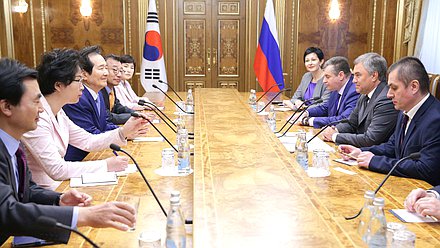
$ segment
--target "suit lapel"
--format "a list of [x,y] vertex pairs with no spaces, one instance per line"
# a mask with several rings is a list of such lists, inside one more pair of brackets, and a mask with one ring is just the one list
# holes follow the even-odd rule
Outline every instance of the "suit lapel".
[[15,198],[18,200],[18,186],[16,185],[14,169],[13,168],[13,164],[11,160],[8,152],[6,147],[1,139],[0,140],[0,149],[2,152],[1,156],[5,156],[6,158],[7,163],[8,167],[9,181],[13,190]]
[[335,115],[339,115],[339,110],[342,108],[340,107],[345,105],[345,101],[349,91],[350,91],[351,88],[353,83],[352,82],[353,76],[351,76],[346,84],[343,94],[341,96],[339,108],[335,107],[337,108],[337,111]]
[[[378,97],[381,93],[386,84],[384,83],[386,82],[381,82],[377,87],[374,92],[371,98],[368,103],[367,102],[365,109],[364,108],[363,112],[360,112],[360,116],[359,123],[362,123],[368,115],[369,112],[371,111],[378,99],[377,99]],[[366,99],[366,95],[364,95],[363,98],[364,102]]]
[[[95,101],[90,93],[86,87],[86,90],[83,91],[83,93],[86,99],[92,107],[94,111],[96,119],[99,119],[99,112]],[[99,96],[99,91],[98,93],[98,98]],[[103,104],[102,102],[101,104]]]
[[62,142],[65,149],[67,149],[68,143],[68,137],[65,135],[61,135],[63,134],[63,130],[61,128],[58,122],[63,120],[57,120],[55,116],[54,116],[49,104],[45,98],[42,98],[42,103],[44,110],[49,117],[51,121],[53,128],[56,134]]

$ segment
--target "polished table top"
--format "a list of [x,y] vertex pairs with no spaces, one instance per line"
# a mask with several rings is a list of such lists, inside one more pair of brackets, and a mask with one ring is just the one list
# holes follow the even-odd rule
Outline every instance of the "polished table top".
[[[194,219],[193,234],[188,236],[190,243],[197,247],[344,247],[365,246],[356,233],[357,221],[346,221],[343,216],[354,215],[363,204],[363,195],[365,191],[375,189],[382,180],[384,175],[331,162],[331,176],[324,178],[310,178],[296,162],[294,155],[288,152],[267,126],[264,116],[259,116],[251,110],[247,103],[248,93],[240,93],[232,89],[195,89],[195,117],[185,116],[191,130],[194,124],[195,144],[193,167],[195,174],[184,177],[161,177],[153,172],[161,165],[161,150],[168,147],[166,142],[129,143],[125,149],[135,157],[165,208],[169,207],[169,193],[174,189],[182,191],[182,206],[186,216]],[[166,220],[138,172],[119,179],[119,185],[82,188],[80,190],[92,195],[95,203],[117,200],[119,194],[134,194],[142,197],[136,231],[131,233],[108,229],[99,229],[84,227],[79,229],[103,247],[137,247],[137,238],[140,232],[147,230],[165,231]],[[389,213],[388,209],[403,208],[403,200],[411,190],[418,187],[429,188],[428,184],[419,180],[400,178],[391,176],[378,195],[385,198],[386,217],[388,222],[401,222]],[[406,224],[407,228],[417,234],[416,247],[440,247],[440,224]],[[156,126],[174,143],[176,135],[162,122]],[[102,152],[92,153],[86,158],[90,160],[107,158],[112,155],[109,149]],[[74,247],[87,246],[82,239],[72,234],[68,246]],[[175,108],[169,101],[165,101],[166,112],[173,120]],[[277,127],[280,127],[290,112],[283,113],[277,112]],[[332,169],[337,166],[355,172],[357,175],[348,175]],[[68,182],[63,182],[58,191],[69,189]],[[150,128],[149,136],[159,136],[154,129]],[[156,101],[163,101],[156,93],[151,98]],[[334,153],[330,158],[337,158]],[[294,129],[302,128],[295,125]]]

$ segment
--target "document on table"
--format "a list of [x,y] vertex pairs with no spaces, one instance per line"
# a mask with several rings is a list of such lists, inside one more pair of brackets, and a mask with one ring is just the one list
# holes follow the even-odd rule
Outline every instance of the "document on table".
[[85,173],[80,176],[82,177],[75,178],[71,178],[70,181],[70,187],[80,187],[93,186],[106,185],[110,185],[117,184],[118,180],[115,172],[103,172],[101,173]]
[[405,209],[391,209],[390,212],[403,222],[410,223],[425,223],[440,222],[437,220],[432,219],[434,218],[428,217],[424,217],[416,213],[413,213],[409,212]]
[[138,137],[134,139],[133,138],[133,142],[163,142],[164,140],[164,138],[162,137]]
[[277,107],[273,109],[276,111],[283,112],[290,111],[293,109],[286,107]]
[[[316,137],[309,143],[308,144],[308,150],[309,152],[313,152],[313,150],[320,149],[322,149],[328,152],[335,152],[334,148],[333,148],[317,137]],[[282,143],[289,152],[295,152],[295,146],[297,138],[296,136],[286,136],[288,135],[279,138]],[[314,136],[310,133],[306,133],[307,140],[308,140],[312,138]]]
[[334,159],[334,161],[340,163],[350,166],[355,166],[357,165],[357,161],[352,159],[348,160],[340,159]]
[[136,164],[128,164],[127,168],[123,171],[116,172],[116,175],[119,176],[127,176],[129,174],[134,173],[138,171],[136,166],[134,165]]

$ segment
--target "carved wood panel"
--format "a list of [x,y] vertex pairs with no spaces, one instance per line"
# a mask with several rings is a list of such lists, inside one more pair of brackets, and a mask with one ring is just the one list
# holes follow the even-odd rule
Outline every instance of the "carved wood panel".
[[206,53],[205,44],[205,37],[206,27],[205,20],[184,20],[184,31],[185,37],[184,48],[184,52],[185,76],[206,76],[205,59],[205,51]]

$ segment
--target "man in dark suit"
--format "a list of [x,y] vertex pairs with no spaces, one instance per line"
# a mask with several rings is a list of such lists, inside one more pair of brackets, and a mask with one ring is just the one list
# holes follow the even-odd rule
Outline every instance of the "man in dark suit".
[[414,178],[423,180],[433,185],[440,185],[440,166],[438,159],[440,152],[440,102],[429,93],[429,80],[428,75],[422,63],[416,58],[406,56],[391,66],[389,70],[389,78],[388,83],[389,87],[388,96],[393,102],[396,109],[401,110],[399,114],[396,130],[387,142],[379,145],[369,147],[357,148],[350,146],[341,145],[339,149],[345,153],[349,153],[357,158],[359,167],[382,173],[388,173],[397,160],[416,152],[420,152],[421,157],[417,160],[407,160],[403,162],[393,171],[393,175]]
[[126,123],[129,118],[134,110],[122,105],[118,99],[115,91],[114,87],[120,84],[123,71],[122,65],[118,56],[111,54],[105,57],[107,63],[108,69],[107,86],[101,90],[102,96],[103,96],[108,118],[108,120],[114,124],[118,125]]
[[352,82],[352,77],[348,61],[345,57],[337,56],[338,57],[333,57],[326,61],[324,65],[324,83],[329,91],[331,91],[329,100],[321,105],[310,108],[306,111],[301,123],[303,125],[307,125],[319,128],[333,122],[339,121],[348,117],[355,107],[359,96],[355,89],[355,86]]
[[426,215],[432,216],[440,220],[440,185],[439,185],[429,190],[424,190],[420,188],[414,190],[409,194],[405,200],[404,204],[406,208],[409,212],[415,212],[424,216],[428,216]]
[[[108,203],[90,207],[91,199],[89,195],[74,190],[70,190],[62,194],[41,188],[32,181],[31,173],[27,166],[26,160],[19,141],[25,132],[36,129],[39,115],[43,110],[40,100],[41,94],[36,78],[37,72],[16,61],[8,59],[0,59],[0,122],[0,245],[11,235],[26,235],[59,242],[67,243],[71,233],[61,229],[48,230],[41,226],[37,222],[38,217],[43,216],[50,217],[63,224],[74,228],[78,226],[113,227],[122,230],[127,230],[127,226],[132,226],[135,221],[134,210],[130,205],[123,203]],[[117,219],[121,222],[113,222]]]
[[397,118],[397,111],[395,110],[391,101],[386,95],[388,90],[386,83],[386,70],[387,64],[385,59],[381,56],[375,53],[369,53],[359,56],[354,62],[354,77],[353,81],[356,85],[356,91],[361,94],[355,108],[348,118],[348,123],[340,123],[334,128],[330,128],[325,131],[323,136],[325,141],[331,141],[340,144],[348,144],[360,147],[379,144],[386,141],[390,137],[394,130]]
[[[97,134],[118,128],[119,127],[108,121],[104,99],[100,90],[104,88],[107,84],[107,79],[108,75],[107,64],[101,54],[100,48],[96,46],[84,47],[80,52],[80,63],[83,70],[83,75],[84,91],[78,103],[64,105],[63,109],[67,115],[74,123],[92,134]],[[133,138],[146,133],[147,130],[145,126],[146,122],[140,118],[132,118],[122,127],[122,132],[125,138]],[[65,157],[65,161],[82,161],[89,153],[73,146],[69,145]]]

